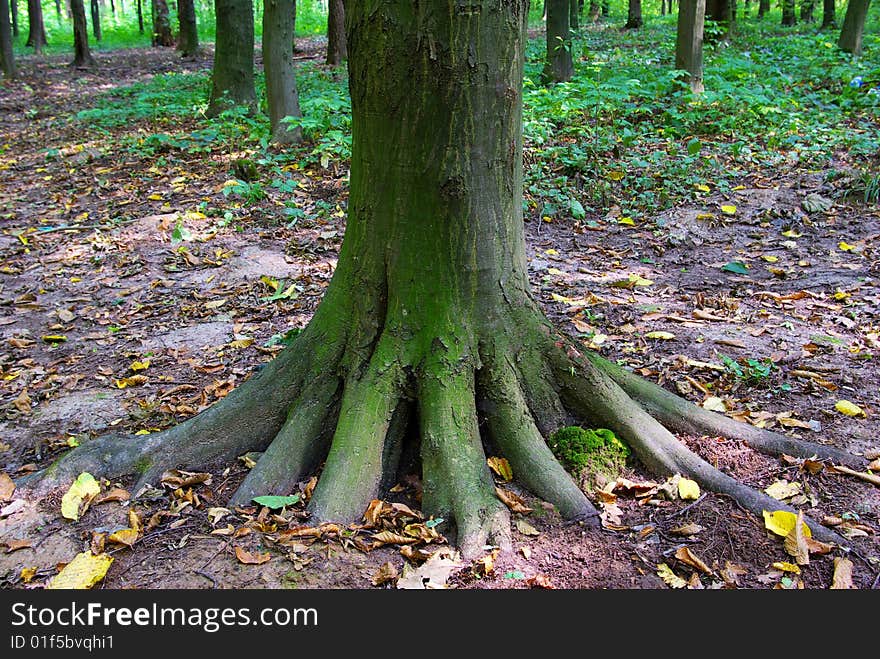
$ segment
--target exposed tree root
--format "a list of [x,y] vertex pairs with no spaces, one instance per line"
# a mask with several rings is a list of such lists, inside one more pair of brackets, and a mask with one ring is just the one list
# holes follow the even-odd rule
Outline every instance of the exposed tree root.
[[[686,447],[669,429],[739,438],[762,452],[824,458],[859,467],[859,458],[829,446],[803,442],[754,428],[702,409],[593,354],[582,356],[570,341],[548,334],[546,323],[533,321],[505,334],[523,339],[502,343],[496,331],[485,341],[429,341],[430,348],[419,354],[390,330],[363,331],[356,352],[342,341],[353,334],[346,327],[336,332],[305,331],[297,342],[221,402],[170,430],[143,438],[106,437],[81,445],[24,484],[40,491],[70,482],[81,470],[108,476],[139,473],[137,492],[148,483],[155,484],[164,470],[175,467],[193,468],[232,459],[248,451],[265,451],[231,499],[232,504],[246,504],[259,494],[287,494],[324,464],[308,508],[315,519],[348,523],[359,520],[370,503],[395,483],[406,438],[418,434],[425,513],[444,520],[443,533],[453,538],[467,558],[479,554],[487,544],[510,547],[509,512],[496,495],[483,443],[507,458],[518,481],[536,495],[553,504],[564,518],[598,526],[598,511],[548,448],[543,437],[574,419],[586,424],[610,428],[648,469],[660,477],[678,473],[730,498],[760,517],[762,510],[796,510],[722,473]],[[811,519],[806,520],[816,538],[844,545],[844,539]],[[379,334],[367,359],[357,359],[370,335]]]

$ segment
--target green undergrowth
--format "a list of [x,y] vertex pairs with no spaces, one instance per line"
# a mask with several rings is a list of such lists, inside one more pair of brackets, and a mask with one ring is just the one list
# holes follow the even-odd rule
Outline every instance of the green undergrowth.
[[567,426],[559,429],[550,435],[547,441],[549,448],[567,471],[579,479],[584,486],[592,487],[596,483],[597,475],[612,480],[620,475],[630,454],[630,449],[616,438],[613,432],[607,429],[587,429],[577,426]]

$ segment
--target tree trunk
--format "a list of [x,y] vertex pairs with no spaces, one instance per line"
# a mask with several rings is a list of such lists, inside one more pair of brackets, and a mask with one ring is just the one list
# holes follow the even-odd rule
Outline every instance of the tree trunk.
[[[598,19],[602,8],[601,5],[600,0],[590,0],[588,12],[590,22],[595,23]],[[545,0],[545,12],[547,9],[547,5],[553,1],[551,0]]]
[[642,5],[641,0],[628,0],[628,16],[627,21],[624,27],[626,29],[636,29],[641,28],[643,24],[642,13]]
[[139,34],[144,34],[145,31],[143,13],[142,0],[137,0],[137,14],[139,30]]
[[862,48],[862,40],[864,27],[869,6],[871,0],[849,0],[842,27],[838,45],[841,50],[857,55],[861,54]]
[[761,19],[764,15],[770,11],[770,0],[759,0],[758,18]]
[[680,0],[678,17],[675,62],[676,69],[687,71],[687,77],[691,90],[695,93],[701,93],[703,89],[703,33],[705,14],[705,0]]
[[802,0],[800,10],[800,20],[805,23],[811,23],[815,21],[814,14],[814,10],[815,0]]
[[153,47],[170,47],[175,45],[173,36],[170,24],[169,11],[166,0],[151,0],[152,18],[153,33],[152,40]]
[[41,54],[47,42],[42,10],[42,5],[40,0],[28,0],[28,13],[29,33],[26,45],[34,48],[35,54]]
[[16,70],[13,47],[13,39],[11,26],[9,0],[0,0],[0,64],[6,79],[13,79],[16,75]]
[[263,0],[262,48],[263,62],[266,84],[267,103],[270,120],[273,141],[279,144],[288,144],[301,140],[301,129],[283,121],[285,117],[301,117],[294,70],[294,42],[296,11],[296,0]]
[[327,49],[326,63],[330,66],[339,66],[347,57],[347,49],[345,29],[345,12],[343,0],[329,0],[328,8]]
[[[530,292],[523,226],[522,119],[523,68],[529,3],[525,0],[471,0],[465,3],[354,0],[346,6],[352,127],[349,200],[345,236],[333,277],[315,314],[291,346],[218,403],[169,430],[137,438],[110,436],[83,443],[46,469],[17,483],[28,496],[45,496],[50,488],[67,487],[83,470],[103,477],[139,473],[132,495],[137,497],[167,469],[230,462],[250,450],[263,452],[227,505],[249,504],[256,495],[290,493],[324,464],[308,502],[310,522],[352,523],[403,474],[421,474],[421,509],[469,560],[481,555],[487,543],[511,551],[510,516],[495,489],[485,447],[508,461],[518,481],[565,517],[598,528],[598,512],[553,454],[543,437],[561,426],[577,422],[610,429],[644,466],[661,478],[679,474],[728,497],[760,518],[762,511],[795,509],[733,479],[687,448],[666,426],[686,434],[730,437],[766,453],[834,460],[861,468],[868,461],[829,446],[793,440],[700,408],[604,359],[553,329]],[[846,540],[814,520],[805,518],[816,540],[846,544]],[[417,455],[417,464],[402,463],[401,455]]]
[[101,24],[100,19],[100,12],[98,0],[91,0],[90,4],[93,33],[96,42],[100,42],[102,38]]
[[57,17],[59,24],[60,22],[62,17],[61,0],[55,0],[56,14],[56,19]]
[[199,50],[199,45],[195,4],[195,0],[178,0],[179,40],[177,48],[181,52],[181,56],[186,58],[195,57]]
[[610,13],[610,0],[601,0],[601,13],[602,17],[608,17]]
[[735,10],[736,0],[705,0],[705,21],[713,21],[723,28],[724,32],[723,39],[729,39],[734,30],[735,18]]
[[252,111],[256,109],[256,96],[254,84],[254,19],[251,0],[215,0],[216,32],[215,52],[212,75],[212,89],[207,112],[208,116],[215,116],[225,110],[237,105],[249,107]]
[[70,0],[70,5],[73,23],[74,43],[74,48],[75,56],[71,66],[78,68],[87,68],[93,66],[95,63],[90,51],[88,41],[88,28],[84,4],[84,0]]
[[580,0],[570,0],[570,11],[569,24],[570,30],[576,30],[579,28],[580,16]]
[[837,26],[836,21],[835,0],[823,0],[823,18],[821,26],[821,30],[830,29],[835,29]]
[[18,8],[17,4],[18,0],[12,0],[9,2],[11,13],[11,33],[13,38],[17,38],[19,36],[18,17]]
[[569,81],[573,74],[574,69],[571,51],[571,41],[569,23],[569,0],[547,0],[548,14],[546,24],[546,61],[543,75],[545,82],[555,83]]
[[781,0],[782,4],[782,14],[781,25],[789,27],[796,24],[795,0]]

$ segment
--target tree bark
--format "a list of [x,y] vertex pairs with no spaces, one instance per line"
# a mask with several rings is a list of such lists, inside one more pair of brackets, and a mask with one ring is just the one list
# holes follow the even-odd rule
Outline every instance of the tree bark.
[[870,2],[870,0],[849,0],[842,27],[838,45],[841,50],[857,55],[861,54],[862,46],[863,31]]
[[579,29],[580,17],[580,4],[581,0],[570,0],[570,13],[569,24],[570,30],[575,30]]
[[174,46],[174,40],[170,24],[169,11],[166,0],[151,0],[153,36],[152,37],[152,45],[155,47],[169,47]]
[[137,0],[137,14],[139,30],[140,35],[145,33],[143,13],[142,0]]
[[11,33],[13,38],[17,38],[19,36],[18,15],[18,11],[17,0],[12,0],[9,2],[11,14]]
[[0,64],[6,79],[11,79],[15,77],[17,72],[15,63],[13,47],[13,39],[11,26],[9,0],[0,0]]
[[296,0],[263,0],[262,46],[263,62],[266,84],[267,103],[273,141],[279,144],[288,144],[301,140],[301,129],[283,121],[284,117],[301,117],[294,70],[294,43],[296,12]]
[[608,17],[610,13],[610,0],[601,0],[601,13],[602,17]]
[[102,40],[102,34],[100,16],[100,10],[98,0],[90,0],[91,18],[92,21],[93,35],[97,43]]
[[178,0],[179,41],[177,47],[183,57],[187,58],[196,56],[199,51],[199,44],[195,4],[195,0]]
[[823,0],[823,18],[821,26],[821,30],[829,29],[833,29],[837,27],[836,18],[835,0]]
[[87,68],[93,66],[95,63],[90,51],[88,41],[88,28],[84,4],[84,0],[70,0],[70,5],[73,23],[74,43],[74,52],[75,56],[71,65],[75,68]]
[[212,76],[212,89],[207,112],[208,116],[215,116],[225,110],[235,106],[244,106],[252,110],[256,110],[256,96],[254,82],[254,18],[251,0],[215,0],[216,32],[215,52]]
[[797,18],[796,13],[795,0],[782,0],[782,14],[781,25],[788,27],[796,25]]
[[42,5],[40,0],[28,0],[28,13],[29,33],[26,45],[34,48],[35,54],[41,54],[45,45],[47,45],[47,40],[43,18]]
[[326,63],[330,66],[339,66],[347,57],[347,49],[345,29],[345,12],[343,0],[329,0],[328,8],[327,49]]
[[546,24],[546,59],[543,76],[545,81],[552,83],[569,81],[573,75],[574,69],[571,48],[571,38],[569,24],[569,0],[547,0],[548,14]]
[[628,16],[627,21],[624,27],[626,29],[637,29],[643,27],[642,8],[641,0],[628,0]]
[[758,18],[761,19],[764,15],[770,11],[770,0],[759,0]]
[[687,72],[687,79],[691,89],[695,93],[701,93],[703,89],[703,31],[705,15],[705,0],[680,0],[679,7],[675,60],[675,68]]
[[814,12],[815,0],[802,0],[800,8],[800,20],[805,23],[811,23],[815,21]]

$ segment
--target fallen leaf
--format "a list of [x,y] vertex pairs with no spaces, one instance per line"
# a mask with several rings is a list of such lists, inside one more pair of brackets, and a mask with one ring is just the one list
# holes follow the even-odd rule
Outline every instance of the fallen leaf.
[[63,495],[61,503],[61,512],[64,518],[74,520],[78,520],[81,514],[84,513],[89,504],[100,492],[100,485],[91,474],[87,472],[82,472],[73,483],[67,492]]
[[518,531],[523,534],[527,536],[539,536],[541,533],[525,520],[521,518],[517,518],[515,522],[515,526]]
[[16,488],[15,484],[9,475],[4,472],[0,472],[0,502],[10,501]]
[[681,547],[674,554],[675,558],[696,569],[707,574],[712,574],[713,570],[709,566],[686,547]]
[[20,575],[19,575],[22,581],[26,584],[30,583],[36,575],[37,571],[37,567],[26,567],[21,569]]
[[237,546],[235,548],[235,553],[236,557],[240,563],[248,565],[259,565],[268,562],[271,558],[271,554],[267,553],[259,554],[261,553],[251,553]]
[[672,569],[665,563],[662,563],[657,565],[657,575],[668,585],[673,588],[683,588],[687,586],[688,582],[674,573]]
[[853,589],[852,574],[853,562],[846,558],[834,557],[834,568],[831,589]]
[[721,205],[721,211],[728,215],[735,215],[737,211],[737,207],[734,205]]
[[142,385],[148,382],[147,376],[143,375],[136,375],[114,380],[117,388],[122,389],[129,387]]
[[835,409],[843,414],[851,417],[858,416],[864,417],[867,415],[861,407],[847,400],[839,400],[835,405]]
[[17,397],[13,400],[13,404],[16,409],[23,414],[31,414],[31,408],[32,400],[29,396],[26,388],[24,388]]
[[11,553],[18,550],[28,548],[32,548],[32,543],[28,540],[10,540],[2,542],[7,546],[6,554]]
[[784,500],[800,494],[802,490],[802,485],[798,482],[790,482],[786,480],[778,480],[764,490],[768,495],[778,500]]
[[139,371],[148,369],[150,366],[150,360],[145,360],[141,361],[134,361],[130,364],[129,369],[134,372],[138,372]]
[[137,530],[129,528],[127,529],[123,529],[110,534],[106,539],[110,542],[124,545],[131,548],[137,540],[139,535]]
[[512,481],[513,475],[512,470],[508,461],[502,457],[493,456],[488,458],[487,459],[487,463],[492,471],[506,482]]
[[397,568],[390,562],[385,562],[372,577],[371,582],[374,586],[378,586],[398,580],[399,574]]
[[403,572],[396,584],[397,589],[442,589],[447,587],[447,582],[452,573],[463,567],[459,553],[451,548],[442,548],[433,553],[420,567],[414,568],[407,563],[403,566]]
[[159,481],[164,485],[172,489],[177,489],[203,483],[207,485],[211,483],[212,477],[210,473],[202,473],[190,472],[175,469],[164,472]]
[[495,560],[500,550],[496,549],[474,561],[472,568],[473,573],[477,576],[480,577],[488,576],[494,573],[495,567]]
[[[874,459],[872,462],[867,465],[867,469],[871,471],[880,471],[880,459]],[[0,498],[1,501],[3,499],[1,498]]]
[[261,506],[264,506],[273,510],[284,508],[286,506],[293,505],[299,502],[301,498],[297,493],[293,495],[285,496],[274,496],[268,495],[255,497],[251,500]]
[[121,502],[131,500],[131,494],[126,490],[122,488],[114,488],[96,497],[93,502],[96,505],[109,502]]
[[495,492],[499,499],[507,505],[510,510],[517,513],[526,514],[533,512],[531,508],[527,506],[525,500],[513,492],[499,487],[495,487]]
[[694,535],[704,530],[705,528],[695,523],[688,523],[675,528],[670,531],[671,534],[686,537]]
[[801,570],[799,566],[788,562],[775,562],[770,566],[776,569],[780,570],[784,572],[790,572],[796,574],[801,574]]
[[671,340],[675,338],[675,334],[665,331],[652,331],[645,334],[646,338],[662,340]]
[[695,500],[699,498],[700,494],[700,490],[699,486],[695,481],[685,478],[681,478],[678,482],[678,493],[680,498],[684,500]]
[[519,551],[523,557],[528,561],[531,557],[532,553],[531,549],[527,546],[520,546]]
[[724,413],[728,411],[727,406],[722,398],[711,396],[703,400],[702,406],[704,409],[717,412]]
[[555,587],[552,583],[551,579],[547,576],[539,573],[534,576],[527,579],[525,583],[531,587],[536,587],[546,589],[555,589]]
[[[791,512],[783,510],[779,510],[771,512],[764,510],[762,512],[766,528],[777,535],[784,537],[788,536],[797,523],[798,516]],[[803,528],[803,532],[806,537],[812,537],[812,533],[808,526],[802,522]]]
[[734,586],[738,585],[738,576],[749,573],[745,568],[737,564],[726,561],[725,568],[720,571],[720,575],[728,585]]
[[784,548],[789,554],[795,558],[795,562],[799,565],[805,565],[809,564],[809,550],[806,541],[806,537],[804,533],[804,528],[807,528],[803,520],[803,511],[798,511],[796,523],[791,530],[786,536],[784,542]]
[[380,543],[379,547],[383,544],[411,544],[419,542],[418,538],[395,533],[391,531],[383,531],[373,535],[372,538]]
[[880,476],[866,472],[861,472],[853,470],[841,465],[835,465],[831,468],[836,472],[850,475],[866,481],[880,487]]
[[89,589],[103,579],[114,559],[106,554],[94,555],[89,551],[85,551],[79,554],[48,582],[46,589]]

